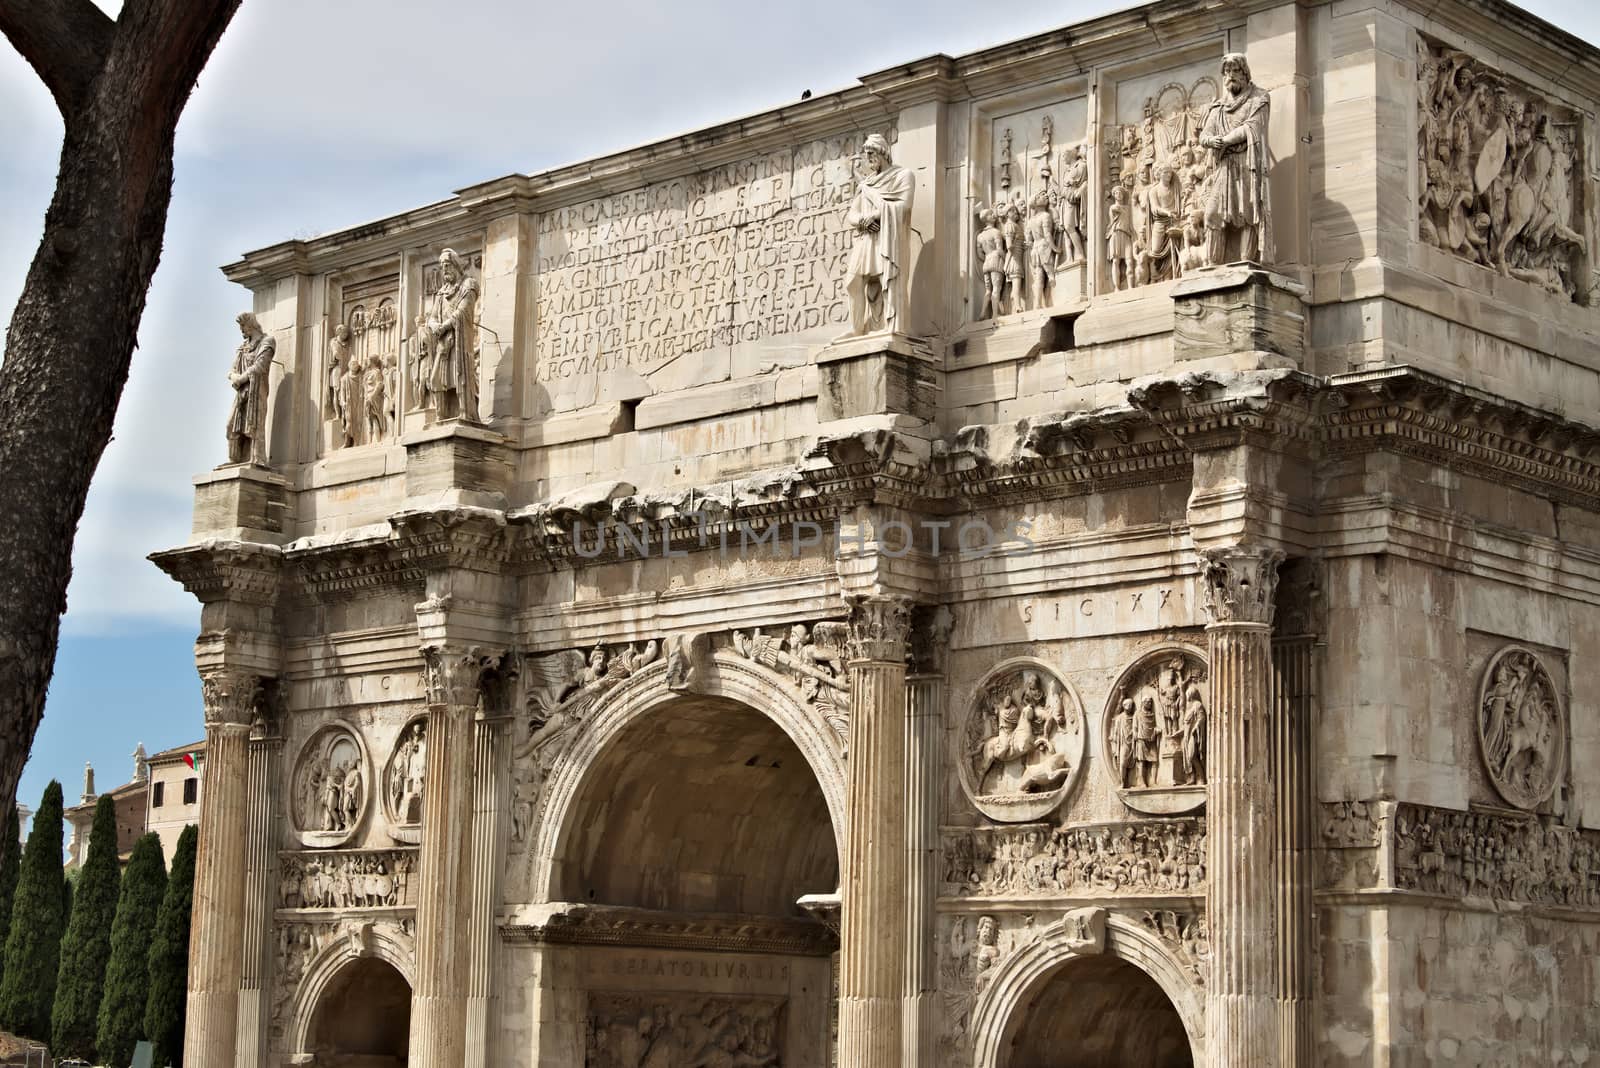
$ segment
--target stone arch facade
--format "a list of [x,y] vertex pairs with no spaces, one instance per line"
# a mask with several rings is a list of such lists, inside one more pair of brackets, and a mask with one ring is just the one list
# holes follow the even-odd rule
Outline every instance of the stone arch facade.
[[[1038,938],[1001,961],[974,1007],[971,1031],[974,1037],[973,1068],[1003,1068],[1003,1054],[1021,1022],[1019,1015],[1028,1002],[1065,965],[1084,956],[1083,944],[1063,920],[1046,927]],[[1106,916],[1103,952],[1135,966],[1153,979],[1174,1006],[1183,1024],[1197,1063],[1202,1063],[1205,1046],[1205,1006],[1203,990],[1190,980],[1182,963],[1167,949],[1161,938],[1135,921],[1115,914]]]
[[363,959],[377,959],[392,966],[410,986],[415,987],[415,947],[411,938],[391,927],[370,922],[353,922],[345,925],[338,935],[308,961],[291,1003],[289,1041],[291,1050],[307,1050],[312,1041],[311,1031],[317,1008],[333,979],[352,962]]
[[532,855],[533,873],[530,897],[536,904],[551,901],[556,862],[566,842],[572,809],[582,793],[589,770],[610,745],[629,728],[663,706],[685,696],[720,698],[737,702],[769,718],[794,742],[814,775],[824,797],[841,858],[844,852],[845,808],[847,782],[844,751],[838,734],[820,710],[802,701],[784,677],[731,652],[720,651],[709,657],[689,693],[668,688],[666,664],[658,663],[645,668],[599,698],[568,748],[558,759],[544,790],[535,827]]

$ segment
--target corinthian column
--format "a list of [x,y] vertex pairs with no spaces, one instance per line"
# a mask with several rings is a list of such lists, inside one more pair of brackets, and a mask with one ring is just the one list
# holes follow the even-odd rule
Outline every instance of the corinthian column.
[[905,762],[905,822],[907,839],[906,918],[906,961],[902,1066],[912,1068],[936,1064],[940,1023],[935,928],[935,901],[937,894],[941,787],[941,741],[945,692],[944,661],[952,620],[949,610],[941,605],[918,625],[912,639],[914,670],[907,678],[907,738]]
[[235,1063],[238,1012],[243,967],[242,938],[246,882],[246,837],[249,760],[246,746],[262,683],[258,674],[218,669],[202,676],[206,738],[190,944],[184,1061],[189,1064],[231,1066]]
[[274,905],[277,868],[278,759],[283,740],[264,717],[257,717],[249,734],[248,753],[246,852],[242,970],[237,1037],[237,1068],[261,1068],[265,1065],[267,1028],[270,955],[267,951]]
[[471,895],[468,938],[469,979],[467,987],[466,1068],[486,1068],[491,1062],[489,1056],[490,1025],[494,986],[494,916],[503,861],[501,850],[502,801],[507,791],[504,740],[506,717],[481,713],[475,722],[474,791],[471,867]]
[[422,831],[416,913],[416,961],[408,1063],[419,1068],[461,1068],[464,1062],[468,962],[466,953],[472,846],[474,726],[485,659],[477,649],[432,643],[422,648],[428,706]]
[[842,911],[840,998],[840,1064],[855,1068],[901,1068],[902,1001],[906,966],[905,892],[906,662],[910,603],[899,597],[866,597],[854,602],[848,653],[852,689],[849,746],[846,852],[841,891]]
[[1283,554],[1274,550],[1233,547],[1203,551],[1203,582],[1210,652],[1211,704],[1207,743],[1207,913],[1211,944],[1211,967],[1206,991],[1208,1063],[1215,1068],[1277,1068],[1281,1063],[1278,1005],[1279,953],[1276,928],[1278,848],[1274,815],[1274,730],[1271,640],[1277,568]]
[[1313,902],[1315,860],[1314,833],[1313,744],[1315,736],[1317,615],[1313,605],[1318,597],[1315,564],[1299,559],[1283,568],[1283,596],[1273,647],[1277,733],[1276,803],[1279,868],[1278,876],[1279,1006],[1282,1053],[1284,1068],[1309,1068],[1317,1062],[1313,1010],[1315,994],[1315,932]]

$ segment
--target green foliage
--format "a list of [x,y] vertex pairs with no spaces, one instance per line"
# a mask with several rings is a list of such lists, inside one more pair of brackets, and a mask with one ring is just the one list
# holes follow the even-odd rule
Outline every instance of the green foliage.
[[19,880],[22,849],[20,834],[20,823],[17,811],[14,805],[10,811],[6,826],[4,842],[0,842],[0,980],[4,977],[4,946],[9,933],[11,916],[16,888]]
[[182,1067],[186,999],[188,952],[198,828],[190,824],[184,829],[176,845],[166,891],[156,923],[148,958],[149,991],[145,1017],[145,1033],[154,1044],[154,1064]]
[[77,874],[71,910],[63,943],[52,1020],[52,1053],[57,1057],[73,1056],[88,1059],[94,1057],[99,1010],[110,953],[111,933],[118,902],[120,875],[118,859],[115,802],[110,794],[102,794],[97,803],[85,861]]
[[144,1016],[148,991],[148,952],[152,934],[166,889],[167,879],[159,835],[153,832],[143,835],[136,844],[123,878],[111,932],[110,955],[98,1017],[96,1047],[99,1061],[112,1066],[130,1063],[135,1043],[144,1035]]
[[55,990],[62,926],[63,865],[62,842],[63,803],[61,785],[53,779],[46,789],[32,824],[21,864],[5,949],[5,970],[0,982],[0,1026],[18,1035],[43,1041],[49,1037],[51,1009]]

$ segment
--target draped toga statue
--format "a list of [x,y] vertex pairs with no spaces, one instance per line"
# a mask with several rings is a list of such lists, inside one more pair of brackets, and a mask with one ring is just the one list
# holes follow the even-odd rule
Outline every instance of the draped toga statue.
[[246,311],[236,318],[244,339],[236,350],[228,380],[235,392],[227,427],[229,463],[266,466],[265,428],[270,369],[275,353],[275,340],[264,332],[254,314]]
[[886,138],[874,133],[865,140],[863,165],[858,187],[844,218],[855,234],[846,272],[846,287],[850,302],[851,324],[847,337],[882,330],[904,330],[906,270],[909,266],[909,222],[915,190],[915,176],[908,170],[892,163]]
[[1241,53],[1228,53],[1221,61],[1225,94],[1207,108],[1199,143],[1211,152],[1214,163],[1203,198],[1206,236],[1205,264],[1212,265],[1242,260],[1269,263],[1274,259],[1268,181],[1271,160],[1268,145],[1270,98],[1266,91],[1253,84],[1247,58]]
[[470,422],[479,422],[478,395],[476,303],[479,291],[478,283],[468,275],[461,257],[451,248],[440,253],[441,284],[427,300],[423,314],[416,317],[417,332],[414,338],[420,401],[423,407],[433,405],[441,419],[459,417]]

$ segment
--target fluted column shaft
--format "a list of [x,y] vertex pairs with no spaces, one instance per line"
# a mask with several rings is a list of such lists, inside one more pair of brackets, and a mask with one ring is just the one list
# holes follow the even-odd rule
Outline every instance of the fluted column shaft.
[[903,1066],[913,1068],[935,1064],[940,1017],[935,929],[935,903],[938,881],[941,768],[940,736],[943,723],[944,675],[918,674],[907,679],[907,739],[905,769],[905,823],[907,831],[906,928],[906,956]]
[[464,1062],[468,967],[467,946],[474,802],[472,784],[478,685],[482,662],[473,654],[437,646],[424,648],[424,678],[428,693],[425,775],[416,914],[416,960],[408,1063],[417,1068],[461,1068]]
[[499,885],[502,800],[505,791],[504,750],[504,720],[480,715],[475,724],[474,789],[471,865],[471,899],[468,926],[468,956],[466,1064],[469,1068],[486,1068],[490,1065],[489,1034],[492,1016],[494,952],[495,948],[494,915]]
[[1207,1047],[1210,1068],[1277,1068],[1281,1063],[1278,1007],[1277,854],[1274,730],[1271,642],[1274,595],[1280,552],[1233,549],[1204,553],[1212,704],[1208,724],[1207,844],[1207,912],[1212,964],[1207,986]]
[[276,781],[281,738],[270,736],[260,722],[251,731],[248,752],[247,809],[243,949],[237,1037],[237,1068],[261,1068],[265,1065],[271,956],[268,952],[277,872],[276,851],[278,842]]
[[258,675],[219,670],[204,676],[206,740],[190,941],[184,1060],[187,1064],[232,1067],[235,1063],[238,1015],[244,955],[241,934],[244,921],[249,764],[248,739],[261,681]]
[[1285,1068],[1308,1068],[1316,1063],[1313,1010],[1315,979],[1313,788],[1312,784],[1315,693],[1315,637],[1297,636],[1273,643],[1277,737],[1277,788],[1279,968],[1278,990],[1281,1050]]
[[909,626],[909,605],[904,599],[873,597],[856,602],[849,653],[852,684],[845,862],[841,885],[840,1064],[852,1068],[902,1068],[902,999],[905,988],[905,883],[906,637]]

